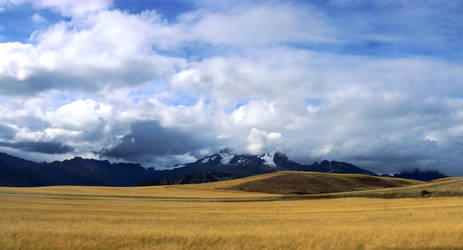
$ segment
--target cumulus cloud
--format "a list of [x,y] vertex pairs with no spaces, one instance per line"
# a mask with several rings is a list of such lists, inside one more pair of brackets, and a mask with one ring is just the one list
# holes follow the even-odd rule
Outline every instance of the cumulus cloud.
[[274,122],[277,123],[278,121],[278,117],[276,109],[276,104],[272,102],[268,103],[269,102],[256,101],[252,101],[245,105],[241,106],[233,112],[231,116],[233,121],[239,126],[254,126],[262,124]]
[[146,13],[138,15],[130,15],[116,10],[114,11],[102,11],[90,16],[84,20],[78,20],[70,22],[61,22],[54,25],[47,30],[34,33],[32,37],[34,44],[12,43],[0,43],[0,82],[4,83],[0,88],[0,92],[6,95],[15,94],[29,95],[54,89],[72,91],[80,91],[93,92],[110,87],[123,87],[143,84],[147,82],[165,78],[174,72],[175,67],[184,61],[181,59],[159,55],[154,51],[150,49],[158,32],[159,20],[155,12]]
[[33,22],[37,23],[41,23],[46,22],[46,19],[39,14],[37,13],[35,13],[32,17]]
[[[113,9],[111,1],[94,1],[86,2],[42,0],[31,2],[36,9],[48,8],[68,18],[33,33],[29,41],[0,43],[0,136],[4,146],[25,151],[40,151],[33,142],[60,142],[42,153],[62,152],[142,162],[163,167],[190,160],[224,147],[231,147],[236,151],[254,153],[278,150],[301,162],[326,159],[348,161],[378,172],[391,172],[408,167],[438,168],[448,174],[460,174],[463,113],[463,65],[453,58],[461,53],[454,44],[459,44],[459,3],[454,11],[445,3],[439,9],[432,3],[422,2],[419,10],[408,15],[410,8],[418,4],[399,1],[383,1],[372,3],[370,13],[361,8],[366,1],[354,1],[351,8],[346,8],[345,1],[326,1],[322,3],[308,3],[271,1],[220,3],[198,0],[196,9],[180,15],[169,21],[152,9],[133,14],[123,10]],[[27,1],[0,1],[0,7],[19,6]]]
[[281,140],[282,136],[280,133],[276,132],[268,132],[253,128],[250,132],[248,137],[247,140],[248,144],[246,148],[250,154],[259,154],[265,151],[271,150],[275,145],[277,142]]
[[98,103],[90,99],[84,100],[78,100],[71,103],[60,106],[59,108],[53,111],[46,114],[47,118],[52,124],[61,128],[73,129],[77,130],[87,128],[93,124],[98,123],[99,120],[104,119],[110,116],[113,109],[108,105],[102,103]]

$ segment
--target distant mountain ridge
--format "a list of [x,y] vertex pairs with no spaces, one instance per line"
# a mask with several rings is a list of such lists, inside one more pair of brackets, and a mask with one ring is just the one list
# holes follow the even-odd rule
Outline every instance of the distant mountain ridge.
[[329,161],[316,162],[310,165],[300,164],[293,161],[289,160],[287,156],[279,152],[260,154],[262,155],[233,154],[230,150],[223,150],[215,154],[201,158],[194,162],[186,164],[178,165],[177,168],[170,170],[156,171],[159,177],[168,178],[173,178],[184,175],[210,171],[234,174],[237,177],[242,177],[264,173],[289,170],[296,171],[308,171],[334,173],[354,173],[372,175],[376,175],[376,173],[360,168],[348,163],[343,162]]
[[155,169],[146,169],[138,164],[124,163],[118,163],[112,164],[108,161],[104,160],[85,159],[78,157],[68,160],[45,163],[36,163],[2,153],[0,155],[0,186],[39,186],[62,185],[77,185],[100,186],[133,186],[138,182],[151,179],[150,173]]
[[415,169],[412,171],[407,171],[392,175],[394,176],[392,177],[411,179],[426,181],[430,181],[436,179],[444,178],[449,177],[445,175],[436,170],[425,170]]
[[289,160],[287,156],[279,152],[267,153],[259,155],[235,154],[228,150],[223,150],[215,154],[201,158],[194,162],[180,165],[168,170],[156,170],[152,168],[145,169],[140,164],[126,163],[111,163],[106,160],[84,159],[78,156],[72,159],[47,163],[38,163],[26,160],[0,152],[0,186],[32,186],[65,185],[114,186],[133,186],[144,183],[164,184],[194,183],[237,178],[278,171],[306,171],[330,173],[348,173],[376,175],[376,173],[360,168],[349,163],[333,161],[324,161],[306,165]]

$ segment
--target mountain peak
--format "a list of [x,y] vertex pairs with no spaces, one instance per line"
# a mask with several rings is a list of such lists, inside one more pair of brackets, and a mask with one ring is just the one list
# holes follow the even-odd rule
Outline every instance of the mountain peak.
[[[283,162],[288,160],[287,156],[277,151],[269,152],[258,155],[242,154],[236,154],[229,148],[225,148],[216,153],[212,155],[203,157],[196,161],[197,163],[204,164],[211,164],[230,165],[239,164],[247,161],[253,159],[258,161],[262,161],[262,164],[269,167],[276,168],[277,166],[277,162]],[[181,165],[185,167],[185,164]]]
[[219,155],[221,159],[221,163],[224,165],[226,165],[230,163],[231,161],[235,156],[235,154],[233,154],[228,150],[226,151],[221,151],[219,154]]
[[265,153],[259,156],[259,158],[263,160],[265,165],[267,165],[271,167],[276,167],[276,165],[274,161],[274,157],[276,153],[277,152],[273,152],[269,153]]

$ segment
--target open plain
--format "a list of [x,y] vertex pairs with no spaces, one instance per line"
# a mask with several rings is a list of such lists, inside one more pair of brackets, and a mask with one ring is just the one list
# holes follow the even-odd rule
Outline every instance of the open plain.
[[[189,185],[123,188],[62,186],[33,188],[0,188],[0,245],[2,249],[216,249],[463,249],[463,198],[457,196],[447,197],[423,197],[392,199],[353,197],[330,199],[307,195],[286,195],[228,190],[222,188],[276,176],[282,173],[223,182]],[[461,190],[461,178],[423,183],[401,188],[408,191],[425,187],[430,190]],[[372,193],[391,192],[400,193],[400,188],[375,189]]]

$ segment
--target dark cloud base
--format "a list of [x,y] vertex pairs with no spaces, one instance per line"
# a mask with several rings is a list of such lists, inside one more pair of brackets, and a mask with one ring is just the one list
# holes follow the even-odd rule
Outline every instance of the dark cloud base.
[[7,126],[0,124],[0,138],[7,139],[12,139],[15,135],[15,131],[11,128]]
[[13,143],[9,142],[0,142],[0,146],[2,146],[21,150],[21,151],[41,153],[48,154],[62,154],[71,152],[75,149],[67,145],[65,145],[59,142],[39,142],[23,141],[21,142],[17,142]]
[[193,133],[174,128],[166,128],[160,125],[158,121],[143,121],[141,122],[137,122],[131,125],[131,133],[124,136],[119,144],[111,148],[102,150],[99,154],[102,156],[131,161],[137,161],[144,158],[162,156],[183,154],[197,150],[206,146],[208,142],[201,138],[199,138]]

